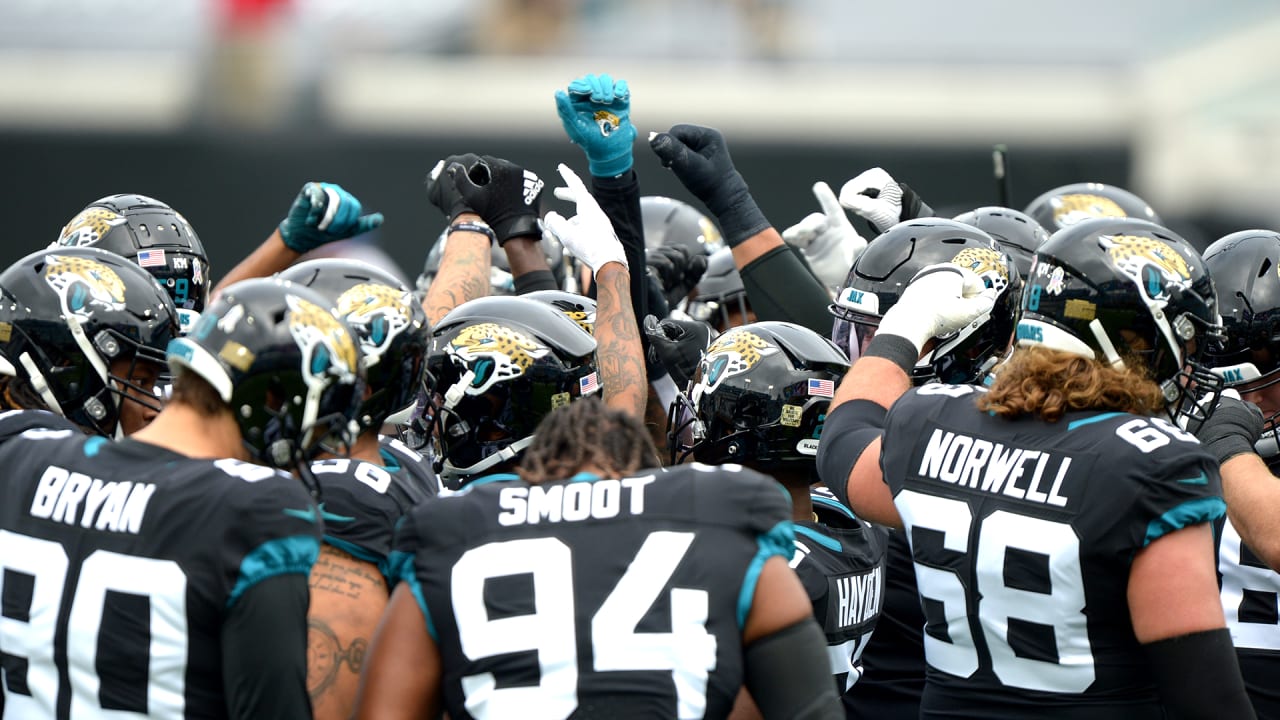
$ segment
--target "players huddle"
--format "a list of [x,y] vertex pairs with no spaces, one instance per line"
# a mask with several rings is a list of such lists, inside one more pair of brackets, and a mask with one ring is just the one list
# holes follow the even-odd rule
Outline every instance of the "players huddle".
[[[142,195],[111,195],[84,208],[51,244],[0,272],[0,606],[0,718],[843,717],[1280,718],[1280,512],[1275,466],[1280,460],[1280,233],[1244,230],[1197,252],[1132,193],[1092,182],[1053,189],[1021,211],[993,206],[942,219],[908,186],[876,167],[833,189],[814,185],[821,210],[779,234],[759,210],[719,131],[691,124],[649,135],[649,147],[711,215],[676,200],[640,197],[627,83],[589,74],[555,94],[565,133],[586,153],[591,187],[564,164],[554,194],[574,212],[543,211],[544,181],[528,169],[492,155],[454,154],[431,168],[425,194],[448,217],[415,288],[369,263],[306,254],[379,227],[383,218],[335,183],[306,183],[275,232],[218,281],[194,228],[168,205]],[[849,209],[876,231],[869,242],[851,224]]]

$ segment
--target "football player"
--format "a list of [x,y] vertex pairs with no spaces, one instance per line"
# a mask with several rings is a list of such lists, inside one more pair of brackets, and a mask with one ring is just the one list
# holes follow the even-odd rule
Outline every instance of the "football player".
[[1280,673],[1280,619],[1277,615],[1277,599],[1280,595],[1280,528],[1275,510],[1280,502],[1280,450],[1275,429],[1280,413],[1280,327],[1275,323],[1280,313],[1280,234],[1266,230],[1245,230],[1225,236],[1205,249],[1204,261],[1217,287],[1225,337],[1221,345],[1210,346],[1208,359],[1227,386],[1261,409],[1260,416],[1239,402],[1224,399],[1197,434],[1220,461],[1227,514],[1217,534],[1222,603],[1249,696],[1259,718],[1280,718],[1280,693],[1273,679]]
[[67,246],[36,252],[10,266],[0,277],[0,401],[6,409],[45,409],[68,418],[85,432],[118,438],[134,433],[152,420],[161,407],[156,382],[164,371],[165,349],[178,332],[177,312],[171,299],[147,272],[118,255],[99,248]]
[[389,274],[365,263],[336,259],[318,259],[296,264],[276,276],[319,293],[355,334],[367,378],[357,414],[358,434],[346,457],[325,457],[310,464],[324,502],[320,508],[325,528],[320,554],[310,577],[308,686],[316,719],[350,717],[364,653],[395,581],[391,576],[388,561],[395,525],[412,507],[438,493],[438,481],[423,458],[398,440],[378,433],[384,424],[406,422],[424,382],[430,334],[423,309],[409,290]]
[[540,426],[516,477],[476,480],[465,491],[425,503],[411,513],[396,542],[404,578],[375,637],[362,685],[358,718],[428,718],[445,709],[451,718],[675,717],[725,718],[744,684],[768,718],[837,718],[841,716],[818,627],[803,588],[785,563],[794,549],[788,500],[771,478],[736,466],[712,467],[697,464],[662,470],[640,419],[589,397],[552,412]]
[[[0,482],[0,595],[6,599],[0,634],[4,674],[2,704],[5,717],[40,718],[129,716],[178,719],[194,717],[309,718],[311,710],[306,688],[308,573],[317,556],[322,526],[317,508],[304,485],[282,469],[298,469],[324,448],[342,444],[358,403],[358,358],[354,339],[317,294],[276,280],[252,280],[225,289],[188,336],[172,341],[167,358],[176,379],[171,400],[152,423],[120,442],[85,436],[46,413],[14,412],[0,418],[0,459],[6,470]],[[90,284],[66,295],[82,299],[95,312],[111,301]]]
[[884,596],[885,532],[858,519],[823,488],[813,488],[818,479],[814,462],[834,385],[848,368],[848,361],[829,340],[795,324],[765,321],[736,327],[719,336],[709,347],[688,389],[673,404],[670,423],[673,466],[689,458],[707,465],[737,464],[770,475],[785,487],[791,499],[797,551],[790,562],[809,595],[815,619],[824,629],[831,672],[841,694],[856,683],[862,672],[860,657],[875,628]]
[[1212,388],[1216,380],[1199,361],[1218,320],[1213,285],[1198,254],[1185,241],[1160,226],[1134,219],[1084,221],[1057,233],[1038,249],[1023,300],[1016,349],[990,386],[930,384],[911,390],[910,373],[929,345],[992,309],[996,293],[967,269],[949,263],[923,269],[881,321],[879,331],[836,391],[817,459],[824,480],[863,517],[906,529],[924,614],[927,669],[921,717],[970,713],[988,717],[1119,718],[1150,717],[1252,717],[1218,598],[1210,523],[1224,514],[1217,462],[1169,417],[1191,408],[1189,387]]
[[110,251],[135,262],[152,274],[173,300],[177,309],[180,331],[185,334],[197,322],[209,296],[211,267],[202,243],[192,227],[182,215],[163,202],[142,195],[119,194],[102,198],[90,204],[65,225],[53,246],[72,247],[91,246]]
[[1102,183],[1087,182],[1065,185],[1045,192],[1029,203],[1024,212],[1039,223],[1050,234],[1088,219],[1101,218],[1120,218],[1127,217],[1145,220],[1158,224],[1162,223],[1161,218],[1143,199],[1122,188]]

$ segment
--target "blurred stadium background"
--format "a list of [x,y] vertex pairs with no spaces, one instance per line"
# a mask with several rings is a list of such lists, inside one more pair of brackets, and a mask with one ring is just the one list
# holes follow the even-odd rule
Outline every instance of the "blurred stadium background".
[[[306,179],[338,181],[388,218],[375,239],[413,278],[444,220],[426,200],[421,181],[438,158],[470,150],[509,157],[553,181],[558,160],[585,172],[585,161],[560,130],[551,93],[582,72],[608,72],[631,82],[634,119],[642,136],[681,121],[713,125],[727,133],[734,159],[779,230],[817,208],[808,188],[818,178],[838,185],[869,166],[882,165],[942,209],[959,211],[996,200],[990,160],[992,143],[1008,144],[1015,207],[1057,184],[1087,180],[1117,183],[1140,193],[1179,230],[1200,245],[1236,228],[1280,225],[1280,3],[1271,0],[1075,0],[1070,3],[930,0],[896,3],[828,0],[3,0],[0,13],[0,190],[11,202],[0,259],[5,265],[53,240],[64,221],[99,196],[125,191],[154,195],[184,212],[204,241],[218,275],[269,234]],[[637,167],[645,194],[687,195],[645,147],[636,148]]]

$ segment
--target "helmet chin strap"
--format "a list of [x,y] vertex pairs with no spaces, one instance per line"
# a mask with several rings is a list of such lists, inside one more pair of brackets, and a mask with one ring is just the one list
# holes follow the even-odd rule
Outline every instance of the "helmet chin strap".
[[1102,348],[1108,362],[1111,366],[1117,369],[1122,369],[1125,367],[1124,363],[1107,333],[1101,322],[1096,318],[1089,323],[1089,327],[1100,347]]
[[475,378],[475,372],[469,368],[456,383],[455,383],[445,392],[443,410],[452,410],[462,398],[466,389]]
[[450,478],[466,476],[473,477],[501,463],[514,458],[532,443],[534,436],[530,436],[516,441],[499,451],[470,466],[463,468],[456,467],[446,460],[442,467],[441,476]]
[[27,373],[33,388],[50,409],[57,414],[65,417],[66,415],[39,368],[27,352],[23,352],[19,357],[19,361]]

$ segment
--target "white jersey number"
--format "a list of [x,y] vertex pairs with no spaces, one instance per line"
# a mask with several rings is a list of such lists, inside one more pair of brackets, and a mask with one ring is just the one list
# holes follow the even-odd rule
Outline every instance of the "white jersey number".
[[[920,598],[941,604],[950,643],[926,633],[924,639],[927,661],[935,668],[960,677],[970,677],[980,666],[979,652],[974,642],[974,631],[983,632],[993,671],[1005,686],[1048,692],[1081,693],[1095,681],[1094,661],[1088,636],[1078,538],[1068,524],[1002,511],[994,512],[975,526],[968,503],[904,489],[895,499],[909,538],[916,527],[941,533],[945,550],[966,554],[976,534],[976,588],[968,594],[960,573],[923,563],[918,550],[912,546]],[[1052,585],[1047,593],[1007,586],[1004,571],[1009,550],[1046,556]],[[1052,627],[1058,662],[1019,656],[1009,644],[1010,620]]]
[[[1236,647],[1265,650],[1280,650],[1280,624],[1259,620],[1274,616],[1280,596],[1280,575],[1268,568],[1242,563],[1244,546],[1240,535],[1228,519],[1224,524],[1219,553],[1219,572],[1222,576],[1221,595],[1227,624]],[[1250,602],[1261,611],[1253,615],[1246,612],[1246,619],[1241,618],[1241,612]]]
[[[97,549],[81,563],[65,629],[71,717],[116,717],[112,708],[103,708],[99,699],[102,688],[97,654],[109,593],[146,598],[149,609],[147,646],[137,648],[147,656],[146,710],[150,718],[180,718],[184,716],[187,648],[186,576],[176,562],[124,555]],[[54,659],[55,636],[69,568],[68,555],[61,544],[0,529],[0,597],[30,596],[29,607],[18,608],[20,617],[0,614],[0,651],[26,659],[26,684],[29,694],[7,691],[3,697],[6,717],[55,717],[58,703],[59,671]],[[113,641],[134,639],[116,634]],[[17,585],[13,590],[4,586],[11,581]]]
[[[549,537],[496,542],[468,550],[452,569],[452,602],[462,650],[470,660],[536,649],[541,678],[538,686],[498,688],[492,672],[461,678],[467,710],[477,718],[519,717],[532,718],[562,718],[577,709],[578,664],[571,549],[558,539]],[[634,630],[656,601],[694,540],[694,533],[660,531],[649,534],[620,580],[591,619],[593,671],[659,670],[672,672],[680,718],[701,718],[705,712],[708,675],[716,666],[716,638],[705,630],[709,598],[708,591],[674,587],[669,594],[672,630],[668,633],[639,633]],[[517,574],[532,574],[534,613],[489,620],[484,601],[485,580]]]

